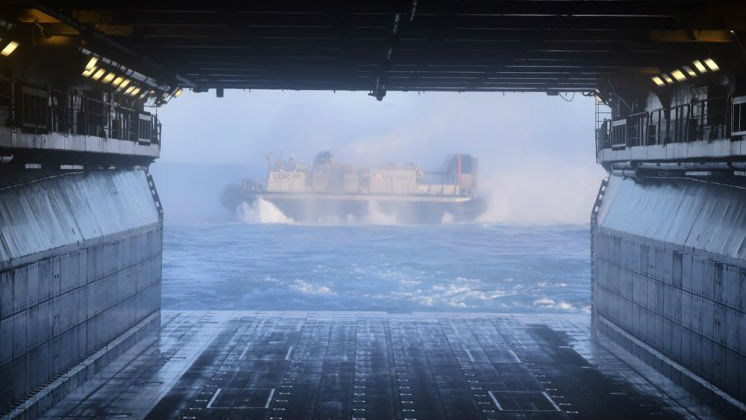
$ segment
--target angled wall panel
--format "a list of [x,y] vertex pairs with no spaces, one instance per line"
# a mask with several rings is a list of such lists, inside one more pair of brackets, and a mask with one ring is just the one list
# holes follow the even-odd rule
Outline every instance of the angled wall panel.
[[611,175],[597,218],[597,224],[593,234],[593,303],[594,325],[629,348],[638,340],[649,349],[635,348],[634,352],[659,353],[654,364],[678,382],[689,377],[691,383],[681,383],[689,389],[699,389],[703,398],[713,397],[727,413],[741,413],[746,399],[746,290],[746,193],[742,188],[687,180],[638,181]]
[[[153,330],[159,325],[162,228],[154,199],[149,188],[144,169],[106,170],[49,176],[0,188],[0,415],[25,402],[29,396],[133,328],[148,320],[148,329]],[[124,351],[127,346],[118,346],[118,351]]]

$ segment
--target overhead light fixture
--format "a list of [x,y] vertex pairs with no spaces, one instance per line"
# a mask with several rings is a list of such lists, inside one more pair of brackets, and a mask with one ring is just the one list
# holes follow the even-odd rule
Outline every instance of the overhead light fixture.
[[680,82],[685,80],[687,79],[683,72],[680,70],[676,69],[671,72],[671,74],[675,80]]
[[104,75],[105,71],[104,69],[98,69],[92,76],[92,77],[94,80],[98,80]]
[[664,81],[659,77],[658,76],[654,76],[650,79],[658,86],[662,86],[665,85]]
[[11,55],[17,48],[19,45],[19,43],[15,41],[9,41],[1,51],[0,49],[0,55],[6,56],[6,57]]
[[704,73],[707,72],[707,68],[703,65],[701,61],[697,60],[696,60],[692,62],[696,68],[700,73]]
[[652,76],[651,80],[659,87],[677,82],[685,82],[691,78],[695,78],[710,71],[717,72],[720,68],[713,58],[706,58],[699,60],[695,60],[691,62],[691,65],[684,65],[677,69],[662,73],[656,76]]
[[[80,47],[79,51],[83,54],[80,64],[86,63],[80,75],[100,82],[104,85],[108,85],[119,94],[132,96],[134,98],[146,99],[153,96],[163,95],[164,97],[168,95],[179,96],[182,92],[182,88],[178,87],[169,87],[150,77],[137,73],[133,70],[117,62],[93,52],[84,47]],[[154,91],[149,92],[149,86],[153,86],[158,91],[157,95]],[[130,79],[125,77],[129,74],[136,74],[136,78]],[[0,50],[3,54],[10,54],[7,47],[3,50]],[[0,49],[7,43],[0,40]],[[13,43],[15,48],[19,44]]]
[[719,67],[715,61],[711,58],[708,58],[704,60],[704,62],[711,71],[718,71],[719,69]]
[[691,77],[696,77],[697,75],[697,74],[691,67],[687,66],[683,66],[684,71]]
[[178,97],[182,94],[183,90],[182,88],[178,88],[174,91],[173,95],[174,97]]

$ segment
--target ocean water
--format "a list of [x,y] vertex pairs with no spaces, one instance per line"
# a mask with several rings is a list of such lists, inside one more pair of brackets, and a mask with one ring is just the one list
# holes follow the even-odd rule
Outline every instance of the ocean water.
[[439,311],[588,313],[590,302],[589,232],[587,226],[550,226],[534,227],[494,224],[450,224],[430,226],[344,225],[312,226],[308,225],[237,222],[195,226],[166,225],[164,233],[163,266],[163,306],[167,309],[296,310],[375,310],[396,312]]

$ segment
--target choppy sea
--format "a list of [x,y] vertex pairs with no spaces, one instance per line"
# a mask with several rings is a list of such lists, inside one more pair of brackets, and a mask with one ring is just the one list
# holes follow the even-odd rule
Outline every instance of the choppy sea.
[[164,233],[163,264],[163,306],[167,309],[298,310],[370,310],[400,312],[429,311],[528,312],[584,313],[589,311],[590,295],[589,234],[587,226],[548,226],[534,227],[494,224],[459,224],[428,226],[338,225],[320,226],[236,222],[194,226],[166,225]]

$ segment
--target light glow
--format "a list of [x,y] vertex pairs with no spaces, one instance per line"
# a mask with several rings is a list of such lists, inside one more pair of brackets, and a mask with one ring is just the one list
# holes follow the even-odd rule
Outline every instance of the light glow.
[[114,73],[110,72],[103,78],[102,82],[104,83],[108,83],[114,80],[114,79],[116,75]]
[[6,56],[6,57],[10,55],[16,50],[19,45],[19,43],[15,41],[10,41],[0,52],[1,55]]
[[139,87],[135,87],[130,93],[131,96],[135,96],[139,94],[141,90]]
[[696,77],[697,75],[697,74],[691,67],[687,66],[683,66],[684,71],[691,77]]
[[671,72],[671,74],[675,80],[680,82],[686,80],[686,76],[684,74],[681,70],[676,69]]
[[701,61],[697,60],[696,60],[692,62],[696,68],[700,73],[704,73],[707,72],[707,68],[703,65]]
[[131,86],[127,88],[124,92],[126,94],[130,94],[135,88],[134,86]]
[[173,95],[174,97],[178,97],[182,94],[183,90],[182,88],[178,88],[174,93]]
[[85,66],[85,69],[88,70],[94,69],[97,62],[98,61],[96,57],[91,57]]
[[123,77],[119,76],[118,76],[113,80],[112,84],[114,87],[118,87],[123,81],[124,80]]
[[711,71],[718,71],[719,69],[719,67],[716,62],[712,59],[710,58],[708,58],[704,60],[704,62]]
[[664,81],[659,77],[658,76],[654,76],[650,79],[658,86],[662,86],[665,85]]
[[89,77],[93,74],[96,69],[96,67],[92,67],[92,68],[84,70],[82,73],[83,76],[85,77]]
[[92,77],[94,80],[98,80],[104,75],[105,71],[104,69],[99,69],[94,73]]
[[669,84],[673,84],[674,82],[674,81],[668,74],[664,73],[660,75],[665,81],[665,82]]
[[129,85],[130,81],[129,79],[125,79],[122,81],[121,82],[119,86],[119,89],[123,89]]

